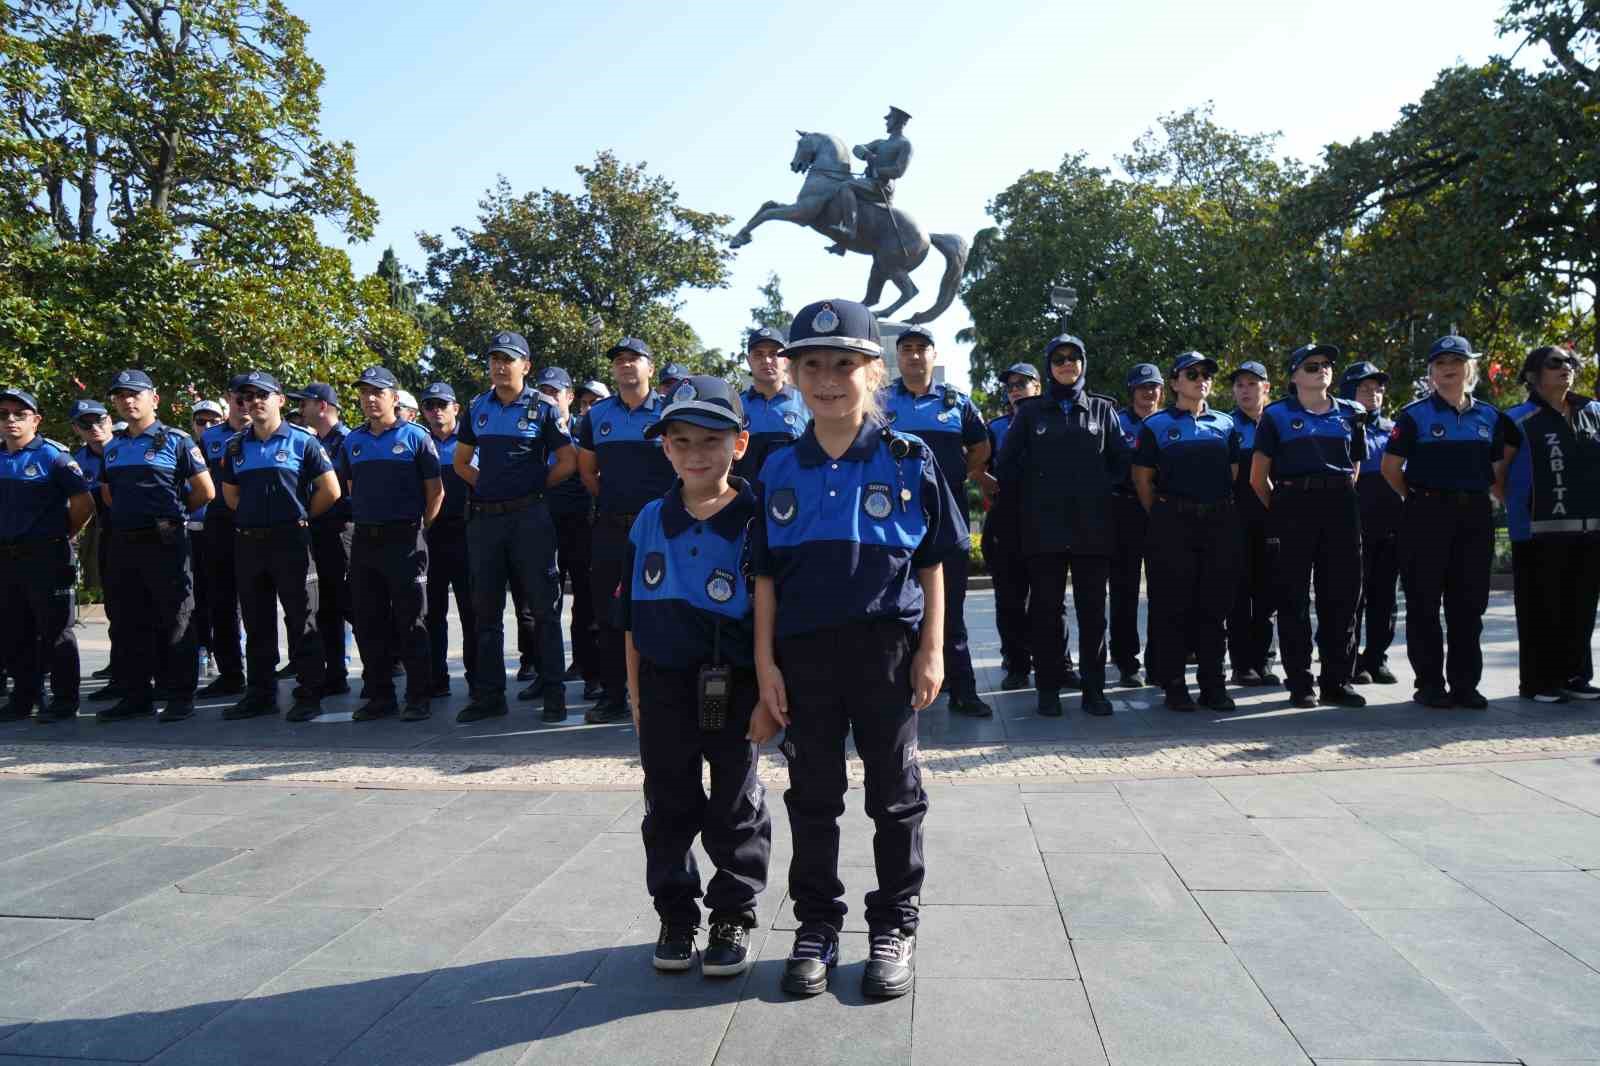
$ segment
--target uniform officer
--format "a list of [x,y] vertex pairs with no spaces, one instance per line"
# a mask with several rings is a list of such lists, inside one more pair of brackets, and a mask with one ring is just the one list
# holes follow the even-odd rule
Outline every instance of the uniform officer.
[[1104,694],[1106,651],[1106,596],[1109,565],[1114,548],[1111,490],[1124,476],[1129,456],[1113,400],[1086,390],[1087,357],[1082,339],[1064,333],[1048,342],[1044,351],[1052,381],[1041,399],[1023,405],[1007,433],[995,471],[1003,492],[1015,492],[1021,509],[1021,546],[1027,561],[1030,588],[1028,612],[1040,715],[1061,716],[1060,692],[1064,679],[1059,651],[1064,638],[1061,611],[1069,568],[1080,635],[1084,711],[1093,715],[1109,715],[1113,709]]
[[847,908],[838,874],[839,818],[846,806],[846,735],[851,735],[865,768],[865,809],[874,824],[877,887],[865,897],[870,950],[862,987],[867,996],[899,996],[910,990],[924,863],[922,823],[928,806],[916,755],[917,711],[935,699],[943,677],[943,563],[969,549],[965,524],[927,443],[889,427],[875,407],[884,376],[876,317],[861,304],[837,300],[809,304],[795,317],[789,350],[796,382],[814,418],[796,444],[771,454],[762,471],[763,512],[752,534],[755,587],[755,657],[761,693],[759,737],[775,723],[785,726],[791,785],[786,795],[794,847],[788,886],[799,926],[782,980],[787,992],[809,995],[825,991]]
[[1306,344],[1294,350],[1286,367],[1294,388],[1290,395],[1266,407],[1255,433],[1251,478],[1252,489],[1269,512],[1269,527],[1280,540],[1275,582],[1282,656],[1293,706],[1316,707],[1310,668],[1312,639],[1310,589],[1315,579],[1321,703],[1350,707],[1364,707],[1366,702],[1351,686],[1353,630],[1361,576],[1361,531],[1355,483],[1360,462],[1367,454],[1364,412],[1357,404],[1332,396],[1330,389],[1339,348],[1330,344]]
[[[1148,575],[1149,568],[1145,563],[1145,547],[1149,518],[1147,506],[1142,505],[1133,485],[1133,469],[1130,465],[1128,477],[1113,489],[1112,505],[1117,537],[1109,575],[1110,609],[1110,659],[1119,669],[1119,686],[1132,688],[1141,687],[1138,617],[1142,567]],[[1141,363],[1132,367],[1124,380],[1129,402],[1116,413],[1128,452],[1137,450],[1142,423],[1162,408],[1162,376],[1155,364]],[[1151,673],[1152,682],[1165,680]],[[1155,626],[1149,625],[1153,641]]]
[[[99,494],[105,450],[113,435],[111,418],[104,405],[96,401],[81,399],[73,403],[69,413],[73,430],[82,445],[73,452],[73,459],[79,464],[94,501],[95,519],[93,527],[79,536],[80,550],[92,554],[94,565],[92,575],[85,560],[85,584],[101,588],[108,619],[114,608],[109,598],[104,596],[107,570],[107,554],[110,539],[107,527],[106,508]],[[87,698],[91,701],[109,701],[120,698],[113,681]],[[110,679],[116,676],[116,667],[108,662],[107,666],[90,674],[93,679]],[[119,655],[117,647],[113,644],[110,651],[112,661]]]
[[604,383],[590,379],[577,388],[575,397],[576,411],[576,418],[583,418],[595,402],[609,397],[612,393]]
[[[932,449],[939,470],[963,517],[963,524],[968,523],[966,480],[985,472],[991,455],[987,426],[968,396],[947,383],[937,385],[932,378],[938,355],[930,330],[916,324],[899,333],[895,346],[900,378],[880,396],[880,403],[894,429],[916,436]],[[969,649],[964,610],[970,560],[968,552],[958,552],[944,563],[944,654],[950,711],[976,717],[992,716],[992,708],[979,697]]]
[[563,653],[559,622],[561,601],[555,528],[545,501],[546,490],[574,473],[577,458],[554,405],[527,381],[531,358],[526,340],[517,333],[497,333],[487,353],[493,388],[471,401],[452,460],[456,474],[470,485],[467,533],[478,641],[476,676],[471,700],[456,720],[466,722],[507,714],[503,615],[507,581],[518,584],[536,625],[544,721],[555,722],[566,719]]
[[1520,375],[1530,398],[1506,412],[1522,439],[1507,468],[1505,501],[1512,546],[1519,653],[1519,694],[1525,699],[1546,703],[1600,699],[1600,689],[1593,685],[1592,638],[1600,592],[1600,402],[1572,391],[1579,360],[1570,350],[1546,346],[1529,351]]
[[[206,550],[203,534],[205,517],[212,506],[222,508],[227,505],[216,498],[208,503],[189,510],[186,520],[190,536],[195,589],[195,606],[193,617],[200,664],[205,667],[214,637],[211,620],[209,578],[207,571]],[[204,452],[203,438],[206,431],[225,421],[225,411],[220,403],[210,400],[202,400],[195,403],[190,415],[191,427],[195,440],[200,443]],[[212,483],[220,489],[220,480],[214,476]]]
[[1271,392],[1266,366],[1254,360],[1244,362],[1229,376],[1234,402],[1233,418],[1238,460],[1234,486],[1235,505],[1240,521],[1242,543],[1238,590],[1228,620],[1228,652],[1232,667],[1232,684],[1249,687],[1279,685],[1280,678],[1268,668],[1276,594],[1274,580],[1279,541],[1269,528],[1267,512],[1250,484],[1256,433]]
[[[750,965],[749,930],[757,928],[756,901],[767,882],[772,827],[757,769],[759,754],[749,735],[758,689],[753,657],[753,629],[748,544],[760,508],[748,483],[729,474],[736,456],[748,442],[739,396],[725,381],[708,375],[684,378],[649,434],[660,439],[680,478],[673,491],[645,506],[631,530],[618,606],[626,638],[630,690],[636,694],[636,719],[647,809],[642,826],[646,855],[646,883],[662,923],[653,965],[662,970],[682,970],[691,966],[700,914],[701,880],[691,846],[698,835],[717,869],[705,891],[711,932],[702,963],[702,973],[718,977],[740,973]],[[721,718],[701,713],[707,684],[715,682],[725,703]],[[702,759],[711,768],[710,798],[702,788]]]
[[[1428,377],[1433,393],[1403,408],[1396,420],[1382,468],[1383,476],[1404,501],[1399,534],[1400,568],[1407,599],[1406,626],[1407,653],[1415,675],[1417,703],[1436,708],[1486,709],[1487,701],[1477,689],[1483,669],[1481,639],[1483,614],[1487,607],[1495,534],[1490,490],[1500,482],[1509,457],[1520,442],[1518,430],[1502,412],[1470,395],[1477,379],[1477,357],[1466,338],[1452,335],[1436,339],[1428,354]],[[1450,638],[1447,661],[1440,615],[1441,603]]]
[[1223,713],[1236,707],[1224,688],[1224,624],[1236,591],[1241,539],[1232,493],[1238,449],[1231,415],[1210,408],[1206,401],[1219,364],[1197,351],[1179,354],[1167,374],[1175,403],[1142,420],[1131,474],[1140,502],[1148,513],[1147,566],[1152,575],[1149,615],[1155,659],[1150,663],[1152,676],[1162,680],[1167,708],[1182,712],[1196,709],[1184,679],[1184,664],[1191,642],[1197,657],[1200,705]]
[[406,389],[398,389],[396,395],[396,411],[399,418],[406,422],[416,422],[420,416],[420,410],[415,396]]
[[430,643],[432,697],[439,698],[450,696],[448,661],[448,610],[452,589],[462,636],[462,658],[469,693],[474,688],[477,656],[477,624],[471,589],[466,527],[466,510],[470,486],[454,471],[453,460],[458,440],[459,404],[451,385],[436,381],[422,392],[421,411],[439,456],[444,499],[437,517],[427,529],[428,565],[426,621]]
[[[316,624],[323,647],[325,668],[324,695],[338,695],[349,691],[346,649],[348,623],[354,620],[348,580],[353,530],[349,487],[344,484],[341,499],[311,523],[313,557],[318,577],[318,600]],[[341,423],[339,399],[328,383],[314,382],[298,390],[302,424],[318,438],[338,472],[348,428]]]
[[315,623],[318,590],[310,550],[310,520],[328,509],[342,492],[325,449],[311,432],[283,421],[284,396],[281,385],[268,372],[250,371],[236,393],[249,418],[249,429],[231,438],[225,446],[221,473],[223,498],[235,514],[237,582],[247,637],[247,686],[244,698],[224,712],[223,718],[233,720],[277,713],[276,678],[278,603],[282,603],[290,655],[299,685],[287,721],[307,721],[320,715],[325,663]]
[[[65,446],[37,435],[41,417],[35,397],[21,389],[0,389],[0,598],[7,606],[0,614],[0,666],[16,683],[0,713],[0,722],[26,719],[38,703],[40,722],[76,718],[79,706],[79,650],[73,629],[76,570],[71,540],[95,512],[87,480]],[[43,677],[49,672],[52,698],[46,707],[41,699]]]
[[750,481],[756,480],[767,455],[774,449],[790,444],[803,433],[811,417],[797,391],[788,381],[788,360],[784,354],[784,338],[780,332],[769,327],[761,327],[748,333],[746,359],[753,383],[741,396],[750,438],[745,454],[735,462],[734,474]]
[[684,364],[677,362],[670,362],[664,367],[656,390],[664,397],[670,396],[677,386],[678,382],[689,375],[689,369]]
[[643,505],[667,492],[675,478],[658,440],[644,434],[658,419],[665,400],[649,386],[652,367],[649,346],[637,338],[624,338],[608,351],[617,394],[595,402],[578,426],[579,468],[586,487],[598,500],[592,539],[591,584],[597,626],[596,643],[597,670],[605,690],[599,703],[584,715],[592,723],[617,721],[630,716],[626,696],[623,638],[612,617],[612,602],[621,578],[628,532]]
[[1007,400],[1006,412],[987,423],[991,451],[988,471],[978,480],[990,502],[981,534],[981,552],[993,582],[996,623],[1000,641],[1003,673],[1002,690],[1027,688],[1032,667],[1027,620],[1028,585],[1025,561],[1020,551],[1020,506],[1013,495],[1003,494],[993,472],[996,459],[1020,403],[1040,394],[1039,372],[1029,363],[1016,363],[1008,368],[999,380]]
[[[240,599],[236,577],[236,540],[234,514],[225,499],[215,499],[207,505],[203,525],[197,540],[192,542],[197,608],[202,597],[206,599],[206,613],[211,632],[210,649],[218,674],[196,694],[203,698],[243,694],[245,687],[244,657],[239,637],[241,629]],[[225,419],[196,436],[214,486],[221,485],[221,470],[226,442],[247,428],[250,421],[236,393],[245,376],[236,374],[229,382],[225,394],[227,410]],[[276,629],[271,641],[276,662]]]
[[1360,685],[1371,683],[1394,684],[1396,679],[1387,666],[1387,654],[1395,635],[1397,618],[1398,532],[1403,503],[1381,476],[1382,461],[1395,423],[1383,415],[1382,408],[1389,375],[1372,363],[1363,360],[1347,368],[1341,377],[1340,398],[1356,402],[1363,410],[1369,453],[1362,463],[1356,488],[1361,511],[1363,574],[1354,630],[1353,655],[1360,647],[1361,632],[1364,620],[1366,648],[1356,656],[1353,683]]
[[428,561],[424,530],[436,517],[444,498],[438,454],[430,435],[418,425],[400,420],[396,412],[397,379],[385,367],[375,366],[365,369],[356,383],[367,422],[348,433],[339,463],[343,483],[349,487],[354,525],[350,567],[350,592],[356,611],[355,632],[362,659],[365,702],[353,715],[359,722],[393,715],[397,709],[393,669],[396,658],[404,664],[406,679],[404,721],[420,720],[429,717],[429,649],[425,618],[425,590]]
[[125,675],[117,679],[121,700],[96,714],[99,721],[110,722],[154,713],[151,680],[167,702],[158,719],[164,722],[185,720],[192,715],[199,667],[192,620],[194,590],[185,510],[214,498],[213,484],[200,449],[188,434],[163,424],[156,417],[159,396],[150,377],[139,369],[118,372],[111,386],[112,401],[128,425],[106,450],[101,493],[110,510],[112,545],[108,559],[111,586],[119,608],[111,617],[113,644],[123,643]]

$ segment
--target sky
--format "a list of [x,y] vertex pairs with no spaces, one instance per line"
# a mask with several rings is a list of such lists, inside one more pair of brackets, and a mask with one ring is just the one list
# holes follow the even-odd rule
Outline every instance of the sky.
[[[827,131],[854,145],[883,135],[882,116],[891,104],[910,112],[914,159],[895,197],[927,230],[972,235],[988,225],[987,202],[1028,169],[1053,169],[1073,151],[1107,167],[1162,115],[1213,102],[1218,124],[1247,133],[1281,131],[1280,153],[1316,164],[1324,148],[1385,128],[1449,66],[1513,50],[1494,33],[1503,0],[1349,0],[1337,5],[1238,0],[1215,4],[1153,0],[1093,5],[1002,0],[876,5],[872,14],[786,0],[686,3],[587,2],[288,0],[312,28],[307,47],[328,72],[322,95],[324,133],[356,144],[359,180],[383,213],[372,242],[349,248],[358,271],[369,272],[389,245],[412,268],[424,263],[415,235],[474,225],[481,196],[503,174],[518,194],[544,187],[577,190],[575,168],[605,148],[674,182],[686,207],[733,216],[730,235],[767,199],[791,202],[803,179],[789,171],[798,129]],[[786,223],[768,223],[734,259],[726,289],[684,292],[681,313],[709,347],[735,347],[768,273],[777,272],[790,311],[816,299],[863,296],[869,260],[826,255],[820,235]],[[968,360],[953,335],[971,321],[959,302],[932,324],[949,380],[966,385]],[[910,311],[932,303],[943,264],[933,252],[914,277],[921,292]]]

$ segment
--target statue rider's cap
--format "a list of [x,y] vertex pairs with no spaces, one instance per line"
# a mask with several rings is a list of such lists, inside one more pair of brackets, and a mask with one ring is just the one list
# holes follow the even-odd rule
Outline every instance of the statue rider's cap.
[[859,303],[841,299],[814,302],[797,312],[791,327],[787,353],[792,357],[806,349],[819,348],[852,351],[874,358],[882,358],[883,353],[877,319],[870,309]]
[[910,120],[912,116],[903,110],[895,106],[891,105],[888,110],[890,115],[900,122],[906,122]]

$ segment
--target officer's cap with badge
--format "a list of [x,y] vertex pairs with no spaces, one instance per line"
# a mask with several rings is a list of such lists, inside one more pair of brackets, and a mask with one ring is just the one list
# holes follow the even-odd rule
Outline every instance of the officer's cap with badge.
[[120,392],[128,392],[137,393],[147,391],[154,391],[155,387],[151,378],[144,371],[136,369],[126,369],[119,372],[113,380],[109,391],[113,394]]
[[197,418],[203,413],[213,414],[221,418],[225,417],[225,413],[221,405],[215,401],[209,400],[201,400],[195,404],[191,412],[191,419]]
[[1125,379],[1125,387],[1130,391],[1143,386],[1162,384],[1162,377],[1158,367],[1150,363],[1140,363],[1131,368]]
[[682,380],[690,376],[689,368],[681,363],[673,362],[666,365],[662,372],[662,384],[669,384]]
[[1258,361],[1246,361],[1228,376],[1230,384],[1236,382],[1239,377],[1246,374],[1252,375],[1263,381],[1268,381],[1268,375],[1266,367]]
[[1175,379],[1185,371],[1198,366],[1215,376],[1220,368],[1218,363],[1213,359],[1197,351],[1189,351],[1180,354],[1174,358],[1169,370],[1169,378]]
[[1325,355],[1336,362],[1342,354],[1341,349],[1335,345],[1327,343],[1313,343],[1300,346],[1292,351],[1286,363],[1286,372],[1291,375],[1295,373],[1304,362],[1314,356]]
[[561,367],[551,366],[541,370],[536,379],[536,386],[546,386],[564,390],[572,387],[571,378],[567,371]]
[[658,421],[644,429],[645,438],[653,438],[666,434],[672,422],[683,422],[713,430],[738,430],[744,428],[745,418],[738,392],[724,380],[710,375],[691,375],[681,379],[668,398],[668,405],[662,412]]
[[1430,364],[1437,359],[1443,357],[1454,357],[1466,360],[1475,360],[1479,358],[1479,354],[1472,351],[1471,343],[1464,337],[1457,335],[1448,335],[1435,340],[1429,350],[1427,360]]
[[398,408],[413,410],[419,410],[419,405],[414,395],[407,390],[399,389],[397,392],[396,404]]
[[240,385],[233,391],[241,391],[245,389],[251,389],[271,394],[284,392],[281,385],[274,376],[263,371],[252,370],[240,376]]
[[643,358],[653,360],[653,356],[647,344],[641,339],[634,337],[624,337],[610,348],[607,353],[607,360],[614,360],[619,354],[631,352]]
[[602,382],[592,379],[584,382],[577,390],[578,393],[589,393],[597,400],[608,398],[611,394],[609,388]]
[[883,353],[877,318],[868,308],[857,302],[845,300],[825,300],[806,305],[796,316],[791,326],[788,353],[791,357],[808,349],[830,349],[854,352],[874,358],[882,358]]
[[427,386],[423,391],[421,399],[424,404],[433,401],[439,401],[447,403],[458,403],[454,390],[448,383],[436,382]]
[[1382,370],[1375,364],[1369,361],[1362,361],[1353,364],[1345,370],[1341,378],[1341,386],[1354,386],[1365,380],[1377,380],[1381,386],[1387,386],[1390,380],[1390,375]]
[[337,395],[330,384],[318,382],[314,382],[297,391],[297,399],[316,399],[337,409],[340,407]]
[[357,385],[378,389],[399,390],[399,383],[391,371],[381,366],[372,366],[363,370],[357,381]]
[[746,343],[746,352],[753,352],[758,345],[764,343],[777,345],[777,355],[785,354],[786,339],[781,331],[768,327],[760,327],[749,332]]
[[1024,384],[1029,380],[1037,382],[1041,380],[1038,369],[1034,365],[1023,362],[1018,362],[1008,367],[1000,376],[1001,386],[1008,386],[1013,383],[1011,379],[1020,378],[1025,380],[1016,384]]
[[937,348],[932,332],[924,325],[912,325],[905,328],[895,339],[896,348],[905,343],[915,340],[922,340],[931,348]]
[[88,399],[81,399],[74,401],[69,411],[69,418],[73,421],[90,418],[97,422],[101,419],[107,417],[109,413],[106,407],[100,402]]
[[525,338],[518,333],[507,331],[501,331],[494,336],[488,348],[486,355],[490,358],[497,354],[509,355],[513,358],[531,360],[531,350]]
[[1071,347],[1076,349],[1081,359],[1086,359],[1086,348],[1082,339],[1074,335],[1068,334],[1060,334],[1048,341],[1044,348],[1044,360],[1049,361],[1056,350],[1065,347]]
[[0,400],[9,399],[21,404],[35,413],[40,413],[36,398],[30,393],[21,389],[13,388],[0,389]]

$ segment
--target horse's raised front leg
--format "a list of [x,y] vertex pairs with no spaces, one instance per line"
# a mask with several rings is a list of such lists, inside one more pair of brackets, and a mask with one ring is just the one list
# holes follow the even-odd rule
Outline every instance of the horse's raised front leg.
[[774,221],[786,221],[801,225],[809,224],[811,212],[799,203],[785,204],[768,201],[735,235],[730,242],[730,246],[737,248],[750,243],[752,231],[763,223]]

